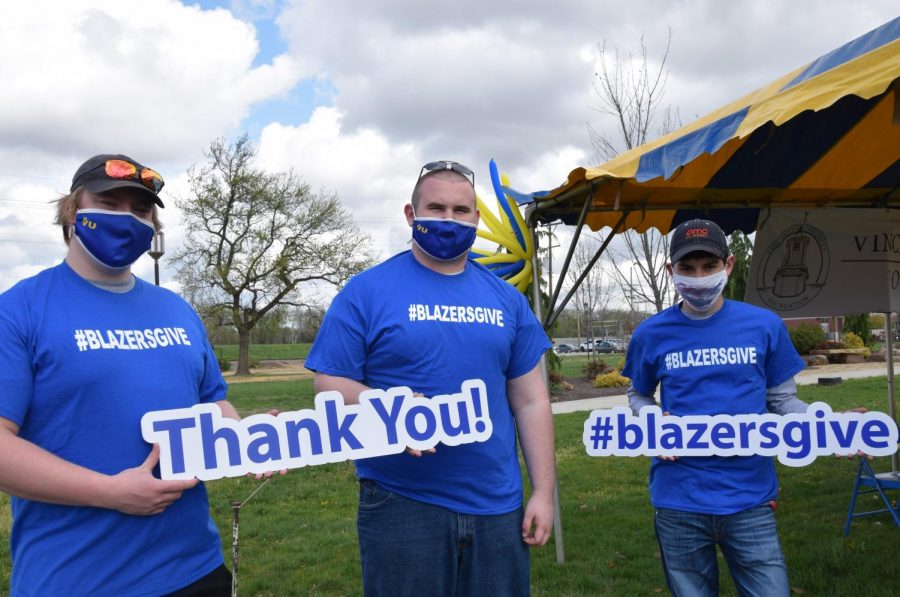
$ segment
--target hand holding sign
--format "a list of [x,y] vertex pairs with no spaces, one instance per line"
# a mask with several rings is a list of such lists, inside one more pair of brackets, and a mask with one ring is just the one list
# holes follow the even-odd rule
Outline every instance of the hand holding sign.
[[[414,457],[419,458],[424,454],[432,454],[436,453],[436,448],[433,447],[429,449],[425,450],[420,450],[409,447],[407,447],[405,451],[408,454]],[[412,395],[415,397],[424,397],[424,393],[416,392]]]
[[152,472],[159,460],[160,448],[158,444],[154,444],[147,458],[140,466],[125,470],[112,477],[112,490],[106,507],[128,514],[142,516],[159,514],[175,501],[180,498],[183,492],[194,487],[200,482],[196,479],[172,481],[161,480],[154,477]]

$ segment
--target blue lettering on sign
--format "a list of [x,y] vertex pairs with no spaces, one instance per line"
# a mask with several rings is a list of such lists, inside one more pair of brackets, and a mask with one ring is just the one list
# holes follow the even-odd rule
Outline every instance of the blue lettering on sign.
[[239,421],[224,417],[216,404],[200,404],[191,408],[149,412],[141,419],[142,434],[146,441],[160,444],[160,470],[163,479],[211,479],[401,453],[406,449],[427,450],[440,443],[450,446],[486,441],[492,434],[486,387],[482,380],[466,380],[458,393],[427,398],[415,395],[406,387],[366,391],[359,395],[359,404],[346,405],[338,392],[324,392],[315,396],[315,408],[281,413],[276,416],[261,414],[249,416]]
[[618,407],[608,410],[594,410],[584,424],[583,442],[589,455],[596,456],[745,456],[752,455],[775,456],[786,466],[805,466],[818,456],[828,454],[847,455],[859,452],[875,456],[890,455],[897,451],[898,431],[896,424],[887,414],[877,412],[857,413],[834,413],[827,404],[819,402],[811,404],[806,413],[780,416],[775,414],[663,416],[658,406],[644,407],[636,417],[628,408]]

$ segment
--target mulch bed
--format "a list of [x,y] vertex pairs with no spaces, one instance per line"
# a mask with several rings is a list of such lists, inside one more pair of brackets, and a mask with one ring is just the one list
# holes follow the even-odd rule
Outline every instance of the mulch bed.
[[574,389],[568,390],[560,389],[552,392],[551,398],[551,402],[559,402],[615,395],[624,395],[627,388],[595,388],[590,381],[580,377],[575,378],[566,378],[566,382],[572,385]]

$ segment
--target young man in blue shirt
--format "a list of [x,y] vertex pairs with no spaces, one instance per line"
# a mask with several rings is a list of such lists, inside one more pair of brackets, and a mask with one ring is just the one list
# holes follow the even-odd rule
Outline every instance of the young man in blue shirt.
[[140,420],[147,411],[189,407],[201,402],[216,402],[225,416],[238,417],[225,398],[226,388],[201,321],[188,304],[172,292],[135,278],[130,266],[149,248],[154,231],[161,227],[157,218],[162,177],[126,156],[106,154],[88,159],[75,173],[69,194],[58,200],[57,220],[69,249],[64,262],[18,283],[0,297],[0,489],[12,496],[13,523],[10,541],[12,560],[11,596],[64,596],[230,595],[231,576],[224,564],[217,529],[210,517],[206,488],[197,481],[162,481],[154,475],[160,449],[142,440]]
[[[406,386],[426,397],[457,393],[466,379],[481,379],[485,383],[493,432],[487,441],[455,446],[440,445],[425,453],[413,449],[401,454],[355,461],[360,482],[358,528],[364,590],[367,596],[527,595],[529,591],[529,547],[546,543],[552,524],[552,496],[555,479],[554,439],[549,399],[538,361],[551,344],[519,291],[467,257],[478,221],[472,171],[458,163],[443,161],[425,165],[404,213],[412,231],[412,248],[352,278],[330,306],[305,365],[316,373],[316,391],[339,390],[347,403],[356,403],[364,390]],[[521,443],[533,491],[523,510],[521,478],[517,455],[517,436]]]
[[[793,376],[805,366],[792,344],[782,321],[772,312],[737,301],[726,300],[721,294],[735,263],[721,227],[707,220],[691,220],[678,226],[671,237],[669,272],[683,301],[646,320],[636,330],[628,350],[623,374],[631,379],[628,402],[636,414],[644,406],[655,405],[654,392],[660,387],[660,403],[665,415],[727,415],[806,412],[807,404],[797,398]],[[786,567],[777,534],[774,516],[778,489],[773,458],[760,456],[712,457],[654,457],[650,473],[650,498],[655,510],[655,525],[668,587],[674,595],[718,595],[717,544],[721,549],[740,595],[788,596],[789,592]],[[695,349],[722,349],[736,358],[697,362],[681,356]]]

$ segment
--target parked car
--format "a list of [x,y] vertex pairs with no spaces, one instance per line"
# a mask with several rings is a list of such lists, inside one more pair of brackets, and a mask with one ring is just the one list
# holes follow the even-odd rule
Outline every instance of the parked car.
[[608,353],[615,352],[614,346],[610,343],[602,340],[595,340],[592,347],[590,341],[583,342],[579,348],[579,352],[587,352]]
[[599,340],[595,342],[594,351],[598,353],[604,353],[602,354],[617,352],[615,347],[611,342]]
[[624,341],[620,339],[616,338],[607,338],[605,341],[612,345],[614,349],[614,352],[625,352],[627,347]]
[[554,351],[558,354],[563,354],[575,352],[575,348],[573,345],[565,343],[561,343],[554,346]]

